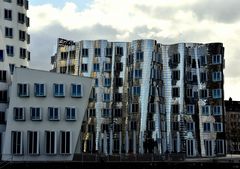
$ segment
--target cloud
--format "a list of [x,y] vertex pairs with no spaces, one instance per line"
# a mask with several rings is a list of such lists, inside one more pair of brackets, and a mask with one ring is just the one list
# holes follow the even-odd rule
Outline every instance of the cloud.
[[223,0],[210,0],[212,1],[206,0],[202,0],[191,6],[189,7],[192,7],[188,10],[192,10],[200,20],[204,19],[209,20],[214,20],[217,22],[230,23],[239,21],[240,17],[240,9],[239,11],[240,1],[238,0],[227,0],[229,1]]
[[194,42],[198,43],[223,42],[225,49],[225,68],[224,72],[226,81],[226,94],[235,91],[234,93],[240,93],[240,89],[235,85],[230,88],[231,83],[240,84],[240,69],[238,69],[240,62],[238,55],[240,51],[238,46],[240,42],[239,36],[240,32],[240,10],[237,9],[240,5],[240,0],[184,0],[153,0],[149,1],[143,0],[123,0],[119,1],[107,0],[94,0],[89,4],[87,8],[79,10],[77,4],[71,2],[65,3],[64,7],[56,7],[50,4],[40,5],[30,5],[30,9],[28,14],[31,20],[29,32],[31,35],[31,44],[30,48],[32,53],[32,57],[31,66],[34,67],[47,70],[51,69],[50,60],[50,56],[56,52],[56,46],[57,38],[61,37],[78,41],[86,39],[94,40],[99,39],[105,39],[111,41],[131,41],[137,39],[156,39],[159,43],[170,44],[181,42]]
[[36,68],[44,70],[49,70],[53,67],[50,64],[50,59],[52,55],[56,53],[57,38],[61,37],[62,38],[78,41],[83,40],[107,39],[112,40],[116,39],[116,35],[119,33],[116,30],[108,26],[105,26],[97,24],[93,26],[89,27],[85,27],[80,29],[72,30],[68,30],[58,23],[52,23],[52,24],[46,27],[40,31],[36,31],[31,33],[31,39],[30,49],[32,52],[32,57],[30,63],[30,67],[32,68]]

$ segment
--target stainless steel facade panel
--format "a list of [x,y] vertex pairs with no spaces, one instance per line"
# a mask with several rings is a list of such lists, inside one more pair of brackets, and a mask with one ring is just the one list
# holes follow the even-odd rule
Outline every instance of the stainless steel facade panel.
[[[224,63],[224,46],[220,43],[211,43],[207,44],[193,43],[182,43],[170,45],[161,44],[151,38],[144,40],[135,40],[131,42],[109,42],[106,40],[95,40],[97,41],[86,40],[75,43],[75,46],[68,46],[58,47],[56,58],[55,70],[60,73],[60,65],[67,65],[76,63],[74,75],[93,77],[96,81],[94,88],[95,94],[89,101],[89,110],[88,115],[93,108],[96,116],[92,117],[86,116],[82,132],[83,144],[82,152],[98,152],[106,154],[123,153],[152,153],[163,154],[167,151],[173,153],[186,153],[187,157],[198,156],[209,157],[217,154],[225,154],[225,152],[216,152],[212,151],[221,144],[225,144],[224,139],[224,131],[216,127],[224,125],[221,115],[216,116],[210,112],[209,116],[203,115],[203,106],[208,105],[212,108],[215,106],[220,106],[223,113],[223,77],[218,81],[212,81],[212,73],[216,71],[223,73]],[[61,61],[61,52],[68,52],[75,49],[75,62],[68,61],[64,62]],[[88,50],[87,56],[84,56],[82,52],[83,48]],[[210,131],[206,132],[208,126],[204,123],[210,123],[211,127]],[[87,71],[82,68],[83,64],[87,64]],[[88,130],[88,126],[93,126],[94,130]],[[201,96],[206,93],[205,97]]]

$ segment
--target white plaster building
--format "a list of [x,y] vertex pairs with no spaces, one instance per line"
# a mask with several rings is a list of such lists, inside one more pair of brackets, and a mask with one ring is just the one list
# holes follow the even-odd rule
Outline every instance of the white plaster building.
[[81,77],[37,70],[33,70],[24,68],[16,68],[13,76],[13,80],[9,90],[10,92],[10,100],[9,107],[7,110],[7,120],[6,133],[4,134],[4,138],[2,156],[2,160],[13,161],[47,161],[72,160],[74,153],[80,153],[80,133],[82,121],[86,110],[93,83],[93,79],[86,77]]
[[11,82],[11,76],[10,76],[13,72],[15,67],[28,67],[29,62],[30,58],[29,46],[30,40],[30,36],[27,32],[29,25],[29,19],[27,16],[28,4],[28,0],[1,0],[0,3],[0,148],[2,147],[1,142],[2,144],[2,133],[5,129],[6,119],[5,120],[6,113],[6,109],[8,106],[9,99],[8,94],[8,86]]

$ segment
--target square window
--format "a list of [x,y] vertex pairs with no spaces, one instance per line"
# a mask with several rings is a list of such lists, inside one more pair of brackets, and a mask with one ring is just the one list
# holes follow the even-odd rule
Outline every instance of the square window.
[[72,84],[71,87],[72,87],[71,94],[72,97],[82,97],[83,95],[82,91],[82,87],[81,84]]
[[41,110],[43,110],[39,107],[31,107],[30,110],[31,116],[30,117],[32,121],[38,121],[42,120],[42,114]]
[[49,107],[48,109],[49,121],[59,121],[60,119],[60,109],[55,107]]
[[27,84],[18,84],[18,96],[21,97],[29,97],[29,85]]
[[66,121],[75,121],[76,119],[76,108],[74,107],[66,107],[65,112],[66,110]]
[[203,131],[206,132],[210,132],[211,130],[211,124],[209,123],[203,123]]
[[7,55],[12,57],[13,55],[14,57],[14,46],[6,45],[6,49]]
[[25,108],[21,107],[15,107],[13,108],[14,116],[14,120],[19,121],[24,121],[25,119]]
[[46,96],[46,92],[45,89],[46,91],[45,84],[35,83],[34,86],[35,96],[38,97],[42,97]]
[[64,97],[65,96],[64,92],[65,94],[64,85],[65,84],[54,84],[54,89],[53,93],[54,91],[54,96],[57,97]]

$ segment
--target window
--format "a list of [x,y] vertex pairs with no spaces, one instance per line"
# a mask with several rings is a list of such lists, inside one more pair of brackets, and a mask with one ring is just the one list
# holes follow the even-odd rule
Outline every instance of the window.
[[180,71],[178,70],[176,70],[172,72],[172,79],[175,80],[180,80]]
[[88,117],[96,117],[96,109],[88,109]]
[[186,93],[187,97],[193,97],[193,95],[192,88],[187,88],[186,92],[188,93]]
[[222,57],[221,54],[216,54],[218,55],[213,55],[212,58],[212,64],[221,64],[222,63],[221,60]]
[[219,122],[215,122],[217,123],[214,123],[214,128],[215,132],[223,132],[223,123]]
[[95,87],[98,87],[99,86],[98,79],[95,79]]
[[31,52],[27,51],[27,60],[30,61],[30,56]]
[[60,73],[65,74],[67,69],[67,67],[65,66],[61,66],[60,69]]
[[123,84],[123,79],[121,78],[115,78],[115,86],[117,87],[121,87]]
[[72,88],[71,92],[71,96],[74,97],[82,97],[83,95],[82,91],[82,87],[81,84],[72,84],[71,87]]
[[210,107],[211,109],[210,105],[205,105],[207,106],[202,106],[202,115],[209,116],[210,114]]
[[60,109],[55,107],[50,107],[48,108],[49,120],[52,121],[59,121],[60,119]]
[[24,24],[25,22],[25,17],[24,13],[18,13],[18,23]]
[[203,131],[206,132],[210,132],[211,130],[211,124],[209,123],[203,123]]
[[72,153],[71,148],[72,150],[72,135],[71,131],[60,131],[60,154],[70,154]]
[[205,72],[201,72],[200,81],[203,83],[207,81],[207,73]]
[[28,146],[28,154],[33,155],[38,155],[39,153],[39,144],[40,146],[39,142],[40,143],[39,139],[40,141],[39,136],[39,132],[37,131],[29,131],[27,132]]
[[18,84],[18,96],[21,97],[29,97],[29,85],[27,84]]
[[155,103],[149,103],[148,107],[148,111],[152,113],[155,113],[156,111],[156,107],[157,107]]
[[82,57],[88,57],[88,49],[87,48],[83,48],[82,51]]
[[19,121],[24,121],[25,119],[25,108],[21,107],[15,107],[13,108],[14,116],[14,120]]
[[173,56],[173,63],[179,63],[180,61],[180,54],[179,53],[177,54],[173,54],[172,58]]
[[179,88],[177,87],[173,88],[172,89],[172,97],[179,97]]
[[179,130],[179,122],[171,122],[172,126],[172,129],[175,130]]
[[137,79],[141,79],[142,77],[142,70],[140,69],[136,69],[134,72],[134,77]]
[[200,90],[200,97],[203,98],[207,98],[208,96],[208,90],[207,89],[204,89]]
[[118,61],[115,65],[115,70],[118,71],[123,71],[123,63],[119,62]]
[[100,67],[98,63],[94,63],[96,64],[93,64],[93,71],[96,72],[100,72]]
[[122,117],[122,109],[118,108],[114,109],[113,110],[113,117],[118,118],[118,117]]
[[101,49],[99,48],[95,48],[95,57],[100,57],[101,53]]
[[205,55],[200,57],[200,62],[201,66],[205,66],[207,63],[206,56]]
[[72,121],[76,120],[76,108],[74,107],[66,107],[65,112],[66,110],[66,120],[68,121]]
[[222,98],[222,89],[213,89],[212,91],[212,95],[214,99],[217,99]]
[[111,57],[112,55],[112,49],[113,48],[109,47],[107,48],[106,49],[106,57]]
[[189,131],[193,132],[195,128],[195,123],[193,122],[188,122],[186,123],[187,131]]
[[13,1],[11,0],[4,0],[4,2],[12,3],[11,2]]
[[122,125],[120,124],[116,124],[116,122],[113,126],[113,130],[114,132],[118,132],[122,131]]
[[188,81],[192,81],[193,79],[192,72],[188,71],[187,74],[187,79]]
[[52,155],[56,154],[56,145],[57,147],[56,142],[56,138],[57,140],[56,136],[56,132],[54,131],[45,131],[45,148],[46,154]]
[[130,129],[132,130],[136,130],[137,128],[137,122],[135,121],[130,121]]
[[25,9],[28,10],[29,9],[29,5],[28,0],[25,0]]
[[110,117],[111,113],[111,109],[105,108],[103,109],[102,110],[102,117],[105,118],[106,118]]
[[3,63],[4,57],[4,51],[2,50],[0,50],[0,61],[2,61]]
[[21,59],[25,59],[26,57],[26,49],[22,48],[20,48],[20,57]]
[[61,52],[61,56],[60,59],[63,60],[67,60],[68,54],[68,52]]
[[19,30],[19,40],[21,41],[25,41],[26,37],[26,35],[25,31],[23,31]]
[[54,84],[54,96],[57,97],[64,97],[65,96],[64,91],[64,84]]
[[5,117],[5,112],[4,111],[0,111],[0,124],[6,124]]
[[102,124],[101,126],[101,130],[102,132],[107,131],[108,133],[109,129],[109,125],[107,124]]
[[144,58],[144,55],[142,51],[138,51],[137,53],[136,51],[136,62],[143,62]]
[[224,144],[224,140],[217,139],[215,143],[215,146],[216,154],[224,154],[224,149],[225,145]]
[[92,133],[95,132],[95,126],[92,124],[88,124],[88,132]]
[[104,93],[103,96],[103,101],[106,102],[110,102],[110,94],[106,93]]
[[116,49],[116,55],[121,56],[123,56],[123,47],[121,47],[117,46]]
[[110,87],[111,85],[111,79],[109,78],[104,78],[104,87]]
[[8,101],[7,92],[9,91],[5,90],[1,90],[0,93],[0,103],[6,103]]
[[30,117],[32,121],[38,121],[42,120],[42,111],[40,110],[43,110],[39,107],[31,107],[30,110]]
[[193,105],[187,105],[187,114],[194,114],[195,110],[195,106]]
[[122,93],[114,93],[114,101],[117,102],[121,102],[122,100]]
[[12,11],[7,9],[4,9],[4,19],[7,20],[12,20]]
[[135,113],[139,112],[139,104],[135,103],[134,104],[130,104],[130,111],[131,113]]
[[5,27],[5,37],[8,38],[13,38],[13,28]]
[[213,106],[213,115],[222,115],[222,106],[218,105],[220,106]]
[[104,71],[107,72],[111,72],[111,63],[105,63],[104,66]]
[[23,153],[23,133],[20,131],[12,131],[11,134],[11,139],[12,137],[11,142],[12,146],[11,147],[13,156],[14,155],[22,155]]
[[[15,64],[9,64],[9,69],[11,74],[13,74],[15,68]],[[1,55],[1,54],[0,53],[0,55]]]
[[148,121],[148,126],[147,127],[149,131],[154,131],[155,129],[155,122],[153,120],[149,120],[151,121]]
[[30,25],[30,21],[29,17],[26,16],[26,26],[29,27]]
[[17,0],[17,5],[22,6],[23,6],[24,2],[23,0]]
[[179,105],[177,104],[173,105],[172,106],[172,113],[174,114],[178,114],[179,112]]
[[135,86],[133,87],[132,88],[132,92],[134,93],[131,93],[135,96],[140,96],[141,91],[141,87],[139,86]]
[[88,65],[86,64],[82,64],[82,69],[81,67],[82,72],[87,72],[88,70]]
[[45,84],[35,83],[34,86],[34,92],[36,97],[42,97],[46,96],[46,92],[45,89],[46,91]]
[[70,59],[75,59],[76,55],[76,53],[73,49],[71,52],[70,50]]
[[6,51],[8,56],[14,56],[14,46],[6,45]]
[[212,75],[212,80],[216,82],[219,81],[223,80],[222,79],[222,73],[220,72],[213,72]]

